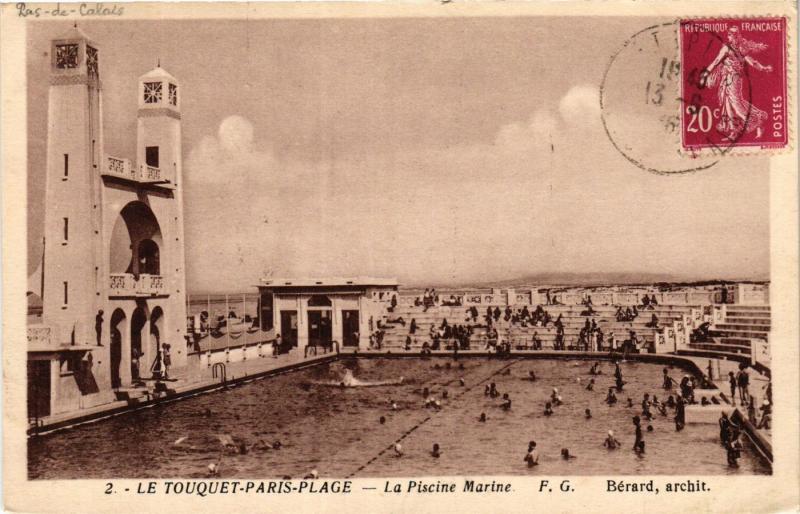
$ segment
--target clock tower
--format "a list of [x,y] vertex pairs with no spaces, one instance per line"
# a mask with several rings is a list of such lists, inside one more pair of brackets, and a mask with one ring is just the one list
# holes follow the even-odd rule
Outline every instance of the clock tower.
[[102,279],[98,265],[102,250],[100,205],[100,179],[97,171],[102,159],[102,137],[101,88],[98,46],[74,26],[70,31],[51,42],[51,69],[49,90],[44,238],[45,242],[43,302],[43,322],[52,327],[52,335],[59,344],[97,343],[91,338],[95,314],[101,306]]

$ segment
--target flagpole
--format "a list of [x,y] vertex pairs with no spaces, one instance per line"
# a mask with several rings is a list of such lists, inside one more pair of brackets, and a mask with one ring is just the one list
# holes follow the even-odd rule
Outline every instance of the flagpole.
[[230,334],[231,330],[230,319],[228,316],[229,312],[229,298],[227,292],[225,295],[225,312],[224,314],[226,322],[226,332],[227,346],[230,347]]

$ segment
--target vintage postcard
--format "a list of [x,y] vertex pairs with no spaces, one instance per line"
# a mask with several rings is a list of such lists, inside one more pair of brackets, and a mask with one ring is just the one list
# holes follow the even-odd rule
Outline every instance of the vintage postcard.
[[790,2],[453,2],[143,3],[8,3],[2,5],[3,334],[4,368],[4,508],[10,512],[532,512],[791,512],[800,508],[798,480],[798,314],[797,13]]

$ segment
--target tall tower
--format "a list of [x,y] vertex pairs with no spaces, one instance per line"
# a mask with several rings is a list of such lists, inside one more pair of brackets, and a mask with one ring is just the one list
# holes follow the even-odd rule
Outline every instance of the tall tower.
[[48,111],[46,189],[45,200],[45,231],[43,322],[51,326],[55,344],[85,344],[91,342],[94,315],[102,301],[100,290],[102,284],[97,265],[102,247],[100,236],[100,181],[97,168],[101,161],[102,147],[101,83],[99,76],[99,48],[80,29],[72,28],[69,32],[51,42],[51,69]]

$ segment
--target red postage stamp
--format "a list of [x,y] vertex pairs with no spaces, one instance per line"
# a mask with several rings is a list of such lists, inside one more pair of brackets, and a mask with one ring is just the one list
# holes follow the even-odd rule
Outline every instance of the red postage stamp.
[[707,148],[722,152],[738,147],[781,148],[787,146],[789,138],[787,114],[786,19],[781,17],[763,17],[765,18],[729,19],[722,18],[682,20],[680,24],[681,82],[681,96],[682,144],[684,149],[691,151]]

